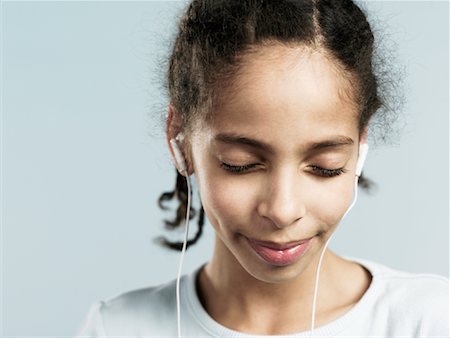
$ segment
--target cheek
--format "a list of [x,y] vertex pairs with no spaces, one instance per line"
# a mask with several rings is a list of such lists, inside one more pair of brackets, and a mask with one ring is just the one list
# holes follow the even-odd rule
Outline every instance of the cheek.
[[203,191],[203,198],[206,203],[205,210],[208,209],[209,213],[214,217],[219,226],[223,227],[232,228],[237,227],[241,223],[246,223],[252,215],[252,210],[254,210],[254,200],[248,186],[244,184],[235,184],[235,182],[228,180],[221,175],[215,175],[213,174],[205,181],[206,185]]
[[212,161],[201,161],[201,158],[197,163],[196,176],[202,202],[206,214],[214,227],[222,227],[233,228],[233,224],[237,227],[238,223],[246,222],[250,218],[255,207],[255,196],[256,192],[251,190],[256,186],[235,178],[231,178],[229,174],[225,173],[217,164]]
[[335,181],[326,189],[317,189],[317,193],[314,200],[310,205],[310,214],[315,216],[322,223],[329,227],[335,226],[340,220],[350,205],[353,199],[355,179],[349,175],[350,176]]

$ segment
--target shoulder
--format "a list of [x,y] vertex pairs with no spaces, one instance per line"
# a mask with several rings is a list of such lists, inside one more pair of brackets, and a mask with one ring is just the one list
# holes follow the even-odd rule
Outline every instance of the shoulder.
[[372,295],[375,308],[390,315],[388,319],[398,321],[397,325],[414,323],[417,325],[417,329],[423,336],[427,336],[447,334],[449,329],[449,290],[450,284],[448,278],[436,274],[424,273],[412,273],[391,268],[381,264],[364,260],[360,262],[371,272],[373,279]]
[[167,314],[172,315],[173,310],[176,302],[175,297],[175,281],[172,281],[158,286],[136,289],[125,292],[103,301],[103,317],[105,322],[109,321],[113,322],[120,316],[121,320],[129,322],[138,320],[142,318],[156,317],[162,317]]
[[391,301],[390,308],[397,313],[420,324],[420,331],[422,336],[427,336],[436,335],[449,332],[449,280],[445,277],[433,274],[418,274],[397,272],[389,274],[384,277],[385,293]]
[[449,279],[440,275],[428,273],[413,273],[394,269],[378,263],[371,263],[377,265],[373,270],[374,278],[381,288],[385,296],[389,296],[398,300],[402,299],[407,303],[413,302],[417,304],[425,305],[430,304],[438,305],[436,304],[444,305],[448,302],[449,288]]
[[[139,335],[143,332],[148,332],[157,335],[164,335],[168,332],[161,332],[166,328],[173,327],[176,314],[176,283],[175,280],[158,286],[142,288],[132,290],[118,294],[108,299],[97,302],[93,304],[85,321],[84,327],[78,337],[95,337],[104,335],[125,336]],[[182,280],[186,278],[185,275]]]

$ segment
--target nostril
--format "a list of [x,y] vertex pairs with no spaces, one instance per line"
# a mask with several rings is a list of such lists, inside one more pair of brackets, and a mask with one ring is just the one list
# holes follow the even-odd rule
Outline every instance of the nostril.
[[272,225],[277,228],[284,228],[292,225],[296,223],[303,218],[304,214],[303,208],[294,208],[290,210],[283,208],[276,208],[274,207],[270,208],[265,204],[261,204],[257,213],[264,218]]
[[286,221],[280,221],[276,223],[275,222],[276,227],[281,229],[292,225],[298,222],[301,218],[302,217],[298,217],[298,218]]
[[304,213],[305,215],[304,207],[298,203],[286,202],[281,201],[283,200],[268,199],[259,204],[258,211],[259,215],[268,219],[278,228],[283,228],[292,224],[296,222],[303,217]]

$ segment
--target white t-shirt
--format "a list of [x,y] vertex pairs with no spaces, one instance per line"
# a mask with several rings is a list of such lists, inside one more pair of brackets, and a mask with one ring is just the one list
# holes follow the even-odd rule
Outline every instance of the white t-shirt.
[[[372,281],[368,289],[358,303],[337,319],[314,330],[314,337],[449,337],[449,279],[433,274],[415,274],[394,270],[383,265],[362,259],[350,258],[368,269],[372,275]],[[78,337],[177,337],[175,280],[164,285],[134,290],[119,295],[105,301],[99,301],[92,306]],[[198,270],[182,277],[180,282],[182,335],[188,337],[238,337],[247,338],[259,336],[242,333],[228,329],[212,319],[202,306],[195,289],[195,282]],[[270,336],[283,338],[294,337],[309,337],[309,330],[292,335]]]

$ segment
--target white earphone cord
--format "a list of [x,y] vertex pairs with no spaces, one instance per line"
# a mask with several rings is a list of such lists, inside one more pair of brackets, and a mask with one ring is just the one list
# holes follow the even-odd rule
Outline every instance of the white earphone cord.
[[[320,274],[320,270],[324,253],[328,245],[334,234],[334,231],[328,239],[323,249],[322,250],[319,260],[318,266],[316,272],[315,284],[314,291],[313,303],[312,308],[312,315],[311,322],[310,337],[312,336],[315,325],[315,321],[316,307],[318,291],[318,286]],[[355,183],[353,200],[351,204],[345,213],[342,217],[339,223],[341,222],[353,207],[355,204],[357,199],[358,187],[358,181],[359,177],[357,176],[356,175]]]
[[191,186],[189,177],[186,171],[184,171],[186,179],[187,185],[187,204],[185,224],[185,231],[183,244],[179,262],[178,272],[177,276],[176,285],[176,294],[177,316],[177,322],[178,338],[181,338],[181,324],[180,301],[180,281],[183,263],[185,253],[186,249],[189,229],[189,221],[191,202]]

